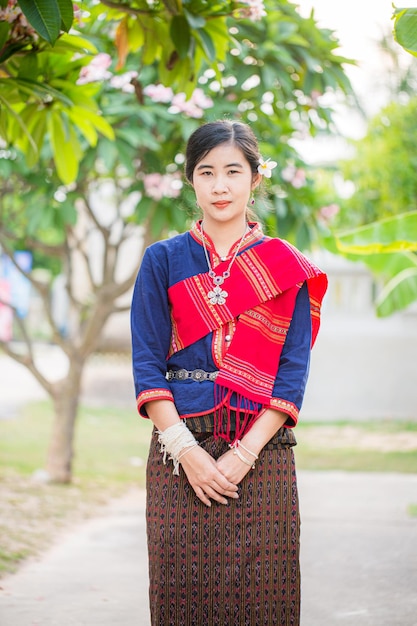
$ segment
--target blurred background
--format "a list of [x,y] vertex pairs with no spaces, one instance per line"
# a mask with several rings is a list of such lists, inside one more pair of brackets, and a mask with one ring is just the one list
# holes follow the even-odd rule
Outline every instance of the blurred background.
[[[53,542],[57,530],[95,513],[107,500],[144,485],[144,468],[150,432],[150,423],[137,417],[130,363],[129,309],[132,290],[145,246],[187,229],[196,217],[193,195],[182,174],[187,137],[200,123],[225,117],[249,123],[259,139],[262,156],[279,162],[272,178],[256,198],[255,208],[267,234],[289,239],[329,274],[329,291],[324,304],[322,329],[312,355],[311,373],[297,434],[297,460],[300,471],[374,472],[404,476],[417,475],[417,175],[417,10],[412,2],[402,2],[400,11],[388,0],[336,3],[329,0],[183,2],[175,0],[92,1],[53,0],[28,10],[28,2],[0,0],[0,492],[4,508],[0,526],[0,572],[9,573]],[[404,521],[416,523],[417,492],[404,509]]]

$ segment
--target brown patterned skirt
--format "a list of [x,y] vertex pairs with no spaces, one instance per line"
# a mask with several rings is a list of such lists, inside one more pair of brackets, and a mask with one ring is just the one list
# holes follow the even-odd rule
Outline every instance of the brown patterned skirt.
[[[238,500],[230,499],[229,505],[222,505],[212,501],[212,507],[207,507],[196,497],[183,472],[174,477],[172,463],[163,464],[155,430],[152,437],[147,469],[147,529],[149,557],[151,626],[298,626],[300,617],[299,518],[297,485],[292,447],[295,443],[294,435],[287,429],[281,429],[260,454],[255,469],[246,476],[240,485]],[[228,449],[227,442],[214,438],[209,428],[210,418],[188,418],[187,424],[203,447],[216,459]]]

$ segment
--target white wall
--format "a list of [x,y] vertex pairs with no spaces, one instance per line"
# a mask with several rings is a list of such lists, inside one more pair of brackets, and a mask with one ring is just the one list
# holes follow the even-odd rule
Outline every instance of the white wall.
[[329,288],[323,308],[322,326],[312,354],[311,369],[301,419],[381,419],[392,418],[417,419],[417,307],[412,307],[406,312],[384,319],[376,318],[372,305],[373,280],[368,271],[361,266],[330,255],[322,255],[314,260],[329,274]]

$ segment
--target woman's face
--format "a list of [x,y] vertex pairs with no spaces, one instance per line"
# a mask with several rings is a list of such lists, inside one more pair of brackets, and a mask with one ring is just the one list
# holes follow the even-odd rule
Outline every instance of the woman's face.
[[260,182],[260,174],[253,174],[249,164],[240,148],[232,144],[224,143],[212,149],[196,166],[193,173],[193,185],[196,196],[197,203],[203,212],[203,216],[205,228],[223,225],[237,225],[244,224],[247,206],[252,191]]

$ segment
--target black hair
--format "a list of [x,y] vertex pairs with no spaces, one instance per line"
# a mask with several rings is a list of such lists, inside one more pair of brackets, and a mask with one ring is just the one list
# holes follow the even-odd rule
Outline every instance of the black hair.
[[256,175],[260,157],[257,139],[252,130],[247,124],[225,120],[217,121],[204,124],[192,133],[187,143],[186,154],[185,174],[188,181],[192,183],[194,170],[197,164],[213,149],[221,144],[233,144],[240,148],[251,168],[252,173]]

